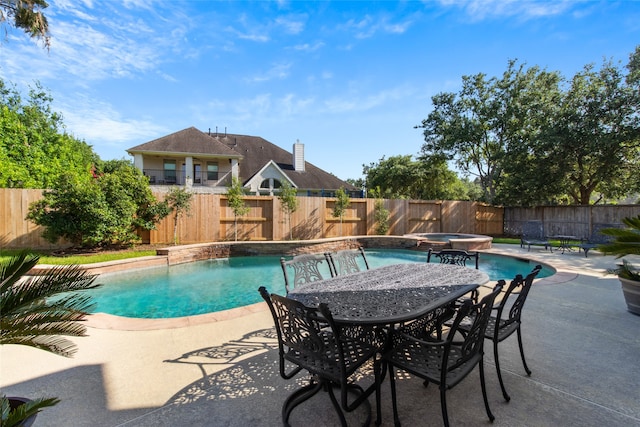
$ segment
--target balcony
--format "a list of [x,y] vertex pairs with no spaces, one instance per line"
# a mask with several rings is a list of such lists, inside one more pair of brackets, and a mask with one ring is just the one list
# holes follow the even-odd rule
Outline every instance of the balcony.
[[[170,186],[174,185],[178,186],[182,186],[186,185],[187,178],[184,172],[180,171],[157,169],[149,169],[145,168],[142,173],[149,178],[150,185]],[[226,175],[226,174],[219,180],[219,173],[210,173],[203,171],[196,174],[193,178],[192,185],[195,186],[207,186],[212,187],[220,185]],[[191,173],[187,176],[191,177]]]

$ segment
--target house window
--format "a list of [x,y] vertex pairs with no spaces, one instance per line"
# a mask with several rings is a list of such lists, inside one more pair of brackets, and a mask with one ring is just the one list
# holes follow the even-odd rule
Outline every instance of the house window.
[[174,160],[164,160],[164,179],[167,184],[175,184],[176,182],[176,161]]
[[217,181],[218,179],[218,164],[217,162],[213,163],[208,162],[207,165],[207,180],[213,181]]
[[260,186],[261,189],[278,189],[282,187],[282,185],[280,181],[276,179],[267,179],[263,180]]

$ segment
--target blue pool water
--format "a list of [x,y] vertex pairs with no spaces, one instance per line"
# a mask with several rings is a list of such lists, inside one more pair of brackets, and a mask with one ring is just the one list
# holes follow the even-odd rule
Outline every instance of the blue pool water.
[[[159,267],[102,275],[97,281],[105,286],[89,291],[97,304],[92,312],[102,312],[120,316],[142,318],[169,318],[209,313],[243,306],[263,301],[257,291],[259,286],[265,286],[270,292],[284,294],[283,275],[278,256],[251,256],[203,261],[165,267]],[[528,273],[535,266],[526,260],[490,254],[480,254],[480,269],[489,275],[491,280],[510,279],[516,275]],[[366,250],[370,269],[391,264],[426,261],[426,253],[404,250]],[[537,277],[546,277],[554,272],[546,266]]]

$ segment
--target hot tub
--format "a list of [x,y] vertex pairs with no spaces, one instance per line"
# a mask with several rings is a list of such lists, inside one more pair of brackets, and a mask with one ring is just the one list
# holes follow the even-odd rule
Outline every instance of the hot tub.
[[490,236],[473,234],[453,233],[415,233],[408,235],[420,238],[421,239],[420,246],[430,246],[435,249],[440,248],[447,248],[467,250],[491,249],[492,237]]

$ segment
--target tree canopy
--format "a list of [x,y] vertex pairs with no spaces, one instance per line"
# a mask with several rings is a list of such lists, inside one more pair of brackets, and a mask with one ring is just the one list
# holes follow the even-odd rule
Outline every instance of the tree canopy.
[[51,107],[52,97],[37,83],[29,91],[28,99],[24,100],[16,88],[7,86],[0,78],[0,187],[43,188],[51,188],[61,175],[69,175],[78,179],[82,176],[87,177],[99,158],[90,145],[73,137],[65,132],[61,115],[52,111]]
[[423,156],[441,156],[454,162],[465,175],[476,177],[482,186],[484,201],[495,204],[526,205],[554,203],[589,204],[597,193],[606,198],[614,198],[638,191],[640,156],[640,45],[630,57],[626,73],[610,60],[604,60],[600,69],[589,63],[569,81],[557,72],[551,72],[535,67],[528,68],[511,60],[501,78],[489,78],[482,73],[462,78],[462,88],[459,93],[439,93],[432,98],[434,109],[423,122],[425,142],[421,152]]
[[37,224],[46,227],[43,235],[46,240],[54,243],[63,238],[76,247],[95,247],[115,245],[128,245],[139,241],[137,229],[153,230],[157,222],[168,215],[170,211],[166,202],[158,202],[152,194],[146,177],[127,160],[114,160],[99,163],[94,173],[79,178],[67,174],[60,176],[51,189],[45,191],[42,199],[35,202],[30,206],[27,218]]
[[363,173],[366,177],[365,186],[369,189],[377,189],[376,196],[384,198],[397,198],[420,199],[465,200],[469,199],[469,191],[464,182],[459,179],[455,172],[449,169],[445,157],[440,155],[424,155],[415,160],[412,155],[396,155],[388,158],[382,157],[378,163],[372,163],[368,166],[363,165]]
[[43,12],[49,5],[43,0],[0,0],[0,24],[5,25],[9,25],[22,30],[31,37],[42,40],[45,46],[49,49],[50,43],[50,39],[48,21]]

